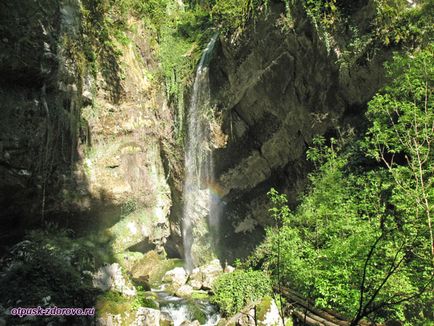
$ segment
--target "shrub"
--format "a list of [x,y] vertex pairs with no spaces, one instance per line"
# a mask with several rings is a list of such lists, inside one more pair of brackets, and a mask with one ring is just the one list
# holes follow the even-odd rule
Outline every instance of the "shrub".
[[[28,307],[47,306],[70,307],[92,307],[99,290],[93,288],[90,272],[95,270],[96,253],[94,247],[84,241],[73,239],[68,235],[68,230],[53,229],[33,231],[26,236],[25,240],[15,245],[4,259],[4,264],[0,271],[0,305],[6,308],[16,306]],[[58,321],[56,316],[40,318],[38,325],[45,325],[52,321]],[[69,319],[79,320],[79,317],[70,317]]]
[[213,302],[217,304],[225,315],[232,315],[238,312],[246,305],[259,300],[265,296],[271,293],[271,282],[268,276],[261,271],[247,270],[239,270],[228,274],[224,274],[218,278],[214,285],[214,293]]

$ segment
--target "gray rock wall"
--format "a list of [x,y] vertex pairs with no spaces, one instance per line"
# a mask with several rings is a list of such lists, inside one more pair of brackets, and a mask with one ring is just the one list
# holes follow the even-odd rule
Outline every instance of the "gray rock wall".
[[268,15],[249,28],[240,39],[236,40],[221,37],[220,44],[211,64],[212,93],[215,109],[222,114],[222,130],[229,137],[226,145],[214,151],[217,179],[221,190],[223,213],[221,218],[219,236],[220,258],[229,260],[247,255],[263,236],[265,226],[271,224],[272,220],[268,212],[269,204],[266,193],[272,186],[287,194],[291,205],[295,204],[306,184],[307,174],[311,168],[304,155],[315,135],[331,135],[354,126],[360,127],[364,105],[381,85],[383,56],[377,56],[364,66],[353,66],[350,71],[339,70],[335,49],[328,51],[301,8],[295,8],[292,12],[292,27],[282,29],[283,6],[274,5]]
[[52,194],[58,192],[61,185],[66,179],[78,157],[76,150],[80,134],[81,81],[78,75],[76,63],[72,62],[61,45],[62,41],[65,37],[75,37],[79,29],[79,9],[78,2],[74,0],[55,1],[39,0],[22,3],[2,1],[0,5],[0,198],[0,242],[5,241],[26,226],[41,222],[53,210]]

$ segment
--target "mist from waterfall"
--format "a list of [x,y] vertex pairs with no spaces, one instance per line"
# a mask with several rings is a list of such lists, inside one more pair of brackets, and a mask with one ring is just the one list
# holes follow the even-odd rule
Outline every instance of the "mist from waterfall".
[[[195,264],[195,258],[191,251],[196,237],[194,228],[208,216],[208,229],[218,226],[218,213],[216,200],[213,199],[210,187],[214,181],[214,175],[213,162],[210,144],[210,139],[211,135],[209,121],[209,117],[211,113],[210,100],[209,73],[208,64],[218,36],[216,33],[212,38],[203,52],[201,59],[197,68],[189,110],[187,116],[187,133],[185,151],[185,165],[184,198],[183,217],[182,221],[183,231],[183,241],[185,262],[187,270],[191,271]],[[211,242],[209,245],[211,250]]]

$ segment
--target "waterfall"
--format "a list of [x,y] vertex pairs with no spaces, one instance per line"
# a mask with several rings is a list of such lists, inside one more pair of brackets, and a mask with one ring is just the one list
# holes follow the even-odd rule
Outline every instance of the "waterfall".
[[[214,34],[203,53],[197,68],[189,110],[187,116],[187,136],[185,150],[185,172],[183,217],[182,221],[183,231],[183,236],[184,254],[187,270],[191,271],[195,264],[195,259],[192,247],[199,236],[210,238],[209,229],[205,230],[199,227],[200,225],[204,226],[208,222],[207,229],[210,226],[217,225],[216,218],[216,213],[213,207],[215,203],[212,198],[212,194],[210,188],[214,180],[214,176],[212,155],[210,147],[210,133],[209,118],[212,114],[210,103],[209,72],[208,65],[218,34]],[[210,241],[207,244],[212,250]]]

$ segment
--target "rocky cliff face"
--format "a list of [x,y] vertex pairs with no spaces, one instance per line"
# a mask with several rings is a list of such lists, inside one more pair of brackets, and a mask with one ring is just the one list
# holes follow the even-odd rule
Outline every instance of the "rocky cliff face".
[[[174,257],[182,252],[180,223],[182,216],[182,154],[171,138],[174,121],[166,102],[163,89],[152,77],[158,67],[151,45],[152,36],[138,20],[127,22],[136,28],[127,35],[130,42],[115,45],[120,55],[112,55],[103,49],[102,63],[96,73],[86,64],[87,56],[84,49],[73,45],[83,32],[83,17],[78,0],[64,0],[56,3],[46,0],[38,0],[21,7],[6,3],[0,4],[0,71],[2,78],[0,84],[0,222],[2,233],[0,239],[4,244],[20,231],[46,221],[52,221],[77,229],[105,229],[112,239],[115,251],[130,249],[142,251],[165,247]],[[364,105],[381,84],[383,56],[374,56],[370,61],[354,64],[348,69],[341,69],[337,64],[341,51],[337,46],[328,49],[301,8],[294,8],[290,19],[285,16],[284,5],[273,3],[267,15],[246,28],[241,36],[221,37],[210,65],[211,97],[215,115],[210,124],[218,194],[221,198],[222,217],[217,235],[222,258],[232,259],[247,254],[260,240],[265,226],[272,222],[267,211],[269,203],[265,193],[273,186],[287,193],[293,205],[304,187],[310,167],[304,153],[315,135],[343,133],[359,122]],[[368,13],[370,9],[361,7],[356,14]]]
[[140,22],[128,21],[136,28],[127,35],[129,41],[124,44],[114,42],[119,54],[97,57],[97,71],[92,71],[84,47],[79,46],[83,36],[84,19],[79,1],[73,0],[51,1],[37,0],[22,6],[5,2],[0,4],[0,197],[0,244],[7,244],[20,237],[23,231],[50,221],[79,231],[104,230],[110,236],[115,252],[133,248],[140,252],[155,248],[161,251],[170,232],[168,217],[171,205],[171,196],[162,161],[163,144],[169,147],[172,119],[164,95],[164,90],[151,78],[157,67],[151,44],[151,36]]
[[251,250],[263,235],[264,227],[273,221],[268,214],[269,202],[265,194],[273,186],[287,193],[291,203],[295,203],[298,195],[303,190],[310,167],[304,154],[315,135],[347,133],[355,124],[359,124],[364,105],[382,83],[382,68],[383,56],[377,56],[363,65],[355,65],[345,72],[336,64],[339,48],[327,50],[324,42],[320,38],[302,9],[293,10],[291,22],[283,16],[284,5],[273,5],[268,16],[259,21],[238,40],[221,38],[221,42],[210,68],[210,75],[215,109],[221,116],[222,132],[229,137],[227,143],[214,150],[215,168],[222,198],[223,211],[219,239],[222,258],[232,259],[243,256]]
[[80,115],[82,83],[77,77],[77,66],[68,56],[61,44],[65,37],[75,37],[79,31],[78,10],[77,2],[64,0],[59,2],[45,1],[34,1],[23,6],[10,2],[0,3],[0,79],[0,175],[1,209],[0,218],[1,240],[13,236],[14,232],[44,219],[49,215],[53,206],[52,194],[58,191],[68,178],[77,159],[77,147],[81,130],[80,125]]
[[[120,86],[122,95],[118,102],[113,103],[110,90],[101,75],[89,84],[95,87],[93,104],[83,108],[82,115],[88,124],[91,145],[83,148],[81,170],[87,182],[88,202],[84,206],[97,217],[102,228],[106,228],[113,241],[113,250],[118,253],[129,249],[144,252],[154,249],[161,252],[170,233],[168,217],[172,203],[170,190],[163,165],[162,144],[170,140],[172,118],[164,96],[164,90],[149,78],[157,69],[153,51],[150,47],[151,37],[140,21],[129,21],[136,29],[128,34],[130,41],[127,45],[119,45],[122,54],[118,60],[123,76]],[[98,206],[92,205],[97,200]]]

